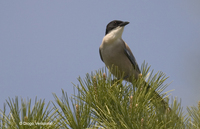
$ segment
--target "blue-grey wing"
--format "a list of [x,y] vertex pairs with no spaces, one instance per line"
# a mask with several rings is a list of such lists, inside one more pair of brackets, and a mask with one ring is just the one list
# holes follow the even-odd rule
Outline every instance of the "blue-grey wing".
[[140,74],[141,72],[135,58],[127,44],[124,42],[125,46],[124,49],[125,53],[132,64],[135,70],[137,70]]
[[102,57],[100,48],[99,47],[99,52],[101,60],[104,62]]

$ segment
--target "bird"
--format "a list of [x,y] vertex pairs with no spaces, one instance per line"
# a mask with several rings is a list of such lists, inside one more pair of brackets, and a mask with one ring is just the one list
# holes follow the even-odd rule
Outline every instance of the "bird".
[[[99,48],[99,52],[101,60],[104,62],[106,66],[113,75],[119,79],[122,78],[127,81],[132,83],[134,78],[135,79],[137,80],[142,75],[137,62],[131,50],[127,44],[122,38],[123,30],[124,32],[124,27],[130,23],[126,21],[117,20],[113,20],[107,24],[106,29],[105,35]],[[169,109],[168,106],[168,105],[159,94],[155,91],[154,90],[154,94],[161,102],[163,104],[164,110]],[[147,85],[146,91],[147,93],[150,88],[150,85],[148,84]],[[114,69],[117,68],[118,70]]]

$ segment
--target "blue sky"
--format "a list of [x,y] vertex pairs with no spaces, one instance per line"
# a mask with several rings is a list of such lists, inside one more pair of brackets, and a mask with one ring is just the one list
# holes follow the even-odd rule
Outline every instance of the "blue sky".
[[74,1],[62,0],[58,1],[46,0],[41,1],[37,0],[31,1],[22,0],[18,1],[12,1],[8,0],[4,1],[0,1],[0,77],[0,109],[3,109],[3,104],[8,97],[14,98],[16,96],[24,98],[30,98],[34,100],[36,96],[47,101],[54,100],[52,93],[55,93],[61,97],[61,89],[65,89],[69,96],[73,94],[73,83],[78,84],[77,77],[84,78],[86,73],[90,73],[105,66],[99,56],[99,47],[105,32],[105,28],[108,22],[116,19],[131,22],[124,28],[123,38],[127,43],[135,56],[140,67],[144,60],[148,63],[155,72],[159,71],[163,71],[169,78],[167,82],[173,81],[165,91],[174,89],[172,95],[177,97],[182,100],[182,104],[185,109],[188,106],[196,105],[200,98],[200,67],[200,54],[199,50],[200,46],[200,4],[199,0],[192,0],[188,1],[184,0],[173,0],[161,1],[157,0],[149,1],[133,1],[129,2],[121,1],[94,1],[90,0],[86,1]]

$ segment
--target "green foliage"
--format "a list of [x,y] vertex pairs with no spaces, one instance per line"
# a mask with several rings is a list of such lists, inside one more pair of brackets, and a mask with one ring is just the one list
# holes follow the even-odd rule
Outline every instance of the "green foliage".
[[199,100],[198,107],[199,108],[192,106],[191,108],[187,108],[188,112],[188,113],[191,118],[188,119],[193,119],[189,121],[188,127],[192,129],[200,129],[200,102]]
[[[60,99],[55,93],[53,95],[56,101],[52,103],[54,108],[50,108],[50,101],[45,108],[45,102],[36,98],[35,103],[31,109],[31,98],[27,102],[21,98],[21,108],[19,105],[17,96],[14,100],[9,98],[4,106],[4,110],[0,110],[0,128],[3,129],[49,129],[53,128],[68,129],[81,129],[85,128],[90,129],[152,129],[196,129],[200,128],[200,102],[198,108],[195,107],[187,108],[188,115],[184,115],[180,102],[178,102],[176,98],[172,98],[171,104],[168,101],[168,92],[164,93],[163,90],[170,84],[165,84],[165,82],[168,77],[162,72],[153,73],[153,71],[149,72],[150,67],[147,64],[143,63],[141,68],[142,72],[142,76],[137,80],[134,80],[131,84],[121,79],[117,79],[104,69],[102,69],[90,74],[86,74],[85,79],[78,78],[79,84],[74,86],[78,92],[69,98],[66,92],[62,91],[62,96]],[[164,100],[169,108],[165,109],[164,110],[162,102]],[[10,110],[9,115],[6,115],[6,103]],[[39,125],[35,122],[46,123],[51,123],[48,125]],[[162,96],[162,100],[157,98],[158,95]],[[148,85],[152,86],[147,89]],[[158,94],[155,94],[155,90]]]
[[[80,95],[75,97],[78,100],[80,100],[90,105],[93,118],[97,123],[98,127],[105,128],[113,128],[126,129],[131,128],[129,129],[136,128],[175,128],[179,129],[185,127],[184,120],[181,109],[177,108],[179,107],[177,101],[175,100],[171,109],[173,110],[164,112],[160,104],[160,100],[155,100],[155,96],[153,94],[154,90],[157,90],[158,93],[162,92],[167,86],[167,84],[164,85],[164,82],[167,78],[163,72],[159,72],[154,75],[151,73],[148,77],[147,74],[150,67],[143,64],[142,69],[143,73],[141,78],[133,82],[133,84],[127,83],[120,80],[113,81],[113,77],[108,71],[107,76],[102,69],[94,74],[92,73],[91,75],[87,74],[85,80],[79,79],[80,86],[75,85],[78,90]],[[146,88],[149,82],[151,86],[151,90],[150,88],[146,94]],[[144,82],[144,79],[146,79],[147,83]]]
[[31,99],[27,100],[29,101],[27,103],[26,100],[21,99],[21,108],[20,108],[18,100],[18,97],[16,97],[14,101],[14,99],[10,99],[6,100],[8,106],[10,110],[9,114],[7,116],[6,113],[6,104],[4,104],[4,111],[0,110],[0,115],[1,113],[0,120],[0,128],[3,129],[53,129],[57,127],[56,120],[56,110],[52,108],[48,108],[50,103],[47,104],[46,108],[44,107],[45,105],[45,101],[43,100],[44,101],[40,100],[38,102],[36,97],[35,102],[35,103],[31,110]]
[[[71,99],[73,111],[70,107],[68,98],[67,93],[64,93],[63,89],[62,92],[62,97],[61,101],[55,94],[53,94],[55,98],[57,103],[61,109],[61,111],[58,110],[57,112],[59,115],[61,119],[60,118],[59,124],[62,127],[68,129],[69,127],[73,129],[76,129],[87,128],[93,125],[95,123],[91,122],[91,119],[90,106],[86,104],[82,101],[77,100],[73,99]],[[56,107],[55,103],[54,106]]]

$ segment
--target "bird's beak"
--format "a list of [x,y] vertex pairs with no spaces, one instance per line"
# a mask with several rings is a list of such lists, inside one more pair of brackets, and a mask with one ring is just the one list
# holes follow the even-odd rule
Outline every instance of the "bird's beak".
[[122,27],[127,25],[128,24],[130,23],[128,22],[124,22],[120,24],[121,25],[118,25]]

